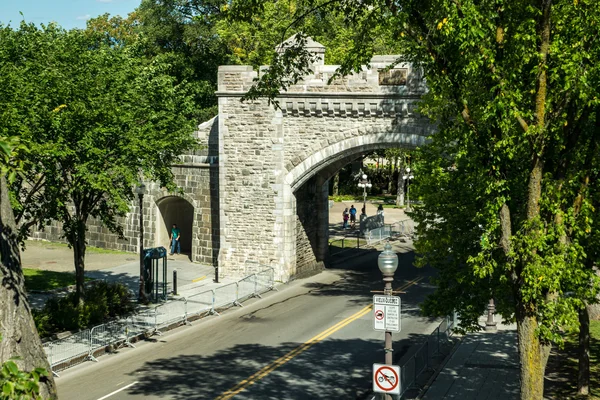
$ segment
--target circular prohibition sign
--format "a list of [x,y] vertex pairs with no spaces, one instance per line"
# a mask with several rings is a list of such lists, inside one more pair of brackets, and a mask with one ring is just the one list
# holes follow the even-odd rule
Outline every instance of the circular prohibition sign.
[[378,320],[382,320],[384,318],[384,314],[383,310],[376,310],[375,314],[375,318]]
[[[398,384],[399,380],[398,375],[395,370],[387,366],[383,366],[376,370],[375,377],[375,383],[381,390],[386,391],[391,391],[395,390]],[[386,371],[391,371],[391,375],[389,372]]]

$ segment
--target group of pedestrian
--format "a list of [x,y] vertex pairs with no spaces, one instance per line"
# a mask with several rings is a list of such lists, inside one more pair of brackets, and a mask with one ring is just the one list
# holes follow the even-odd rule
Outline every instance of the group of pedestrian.
[[355,228],[356,219],[356,215],[357,211],[353,204],[350,208],[351,209],[345,208],[342,215],[343,219],[343,229],[347,229],[348,227],[348,220],[350,220],[350,228],[353,229]]
[[[353,204],[350,208],[345,208],[342,214],[343,222],[343,229],[348,229],[349,226],[351,229],[355,229],[356,217],[357,211]],[[383,206],[380,204],[377,209],[377,214],[383,216],[384,212]],[[361,210],[362,216],[366,216],[366,210],[364,205]],[[350,221],[350,225],[348,225],[348,221]]]

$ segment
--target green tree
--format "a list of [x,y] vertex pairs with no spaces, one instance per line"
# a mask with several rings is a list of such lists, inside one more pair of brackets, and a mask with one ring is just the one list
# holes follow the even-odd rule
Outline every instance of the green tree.
[[7,97],[0,99],[1,105],[14,111],[13,122],[30,151],[17,154],[25,161],[24,173],[14,184],[14,205],[23,230],[36,224],[41,228],[52,219],[62,223],[65,238],[73,249],[78,302],[84,301],[84,279],[87,225],[90,218],[95,218],[112,231],[122,236],[122,228],[118,218],[125,216],[134,199],[133,189],[141,177],[158,182],[170,189],[175,189],[171,168],[181,154],[196,145],[192,135],[194,127],[192,97],[185,82],[177,83],[170,72],[169,56],[162,55],[149,59],[143,56],[144,43],[123,45],[106,40],[106,34],[93,30],[64,31],[53,24],[39,29],[32,25],[22,24],[19,30],[7,33],[15,38],[7,45],[5,62],[15,70],[22,85],[11,86]]
[[153,56],[160,55],[168,56],[172,65],[171,72],[177,82],[186,81],[196,104],[194,116],[197,122],[206,121],[217,114],[217,100],[215,96],[218,66],[228,63],[228,48],[216,32],[216,25],[222,17],[221,8],[226,2],[222,0],[143,0],[135,13],[138,25],[137,30],[146,40],[146,53]]
[[[597,39],[600,14],[600,3],[591,0],[519,1],[372,0],[360,2],[305,0],[294,17],[303,18],[306,8],[320,14],[341,12],[356,32],[370,38],[380,31],[392,31],[403,54],[397,61],[411,61],[423,70],[429,89],[420,111],[438,122],[439,130],[421,156],[425,172],[420,176],[419,193],[425,205],[413,214],[419,225],[420,264],[428,263],[439,269],[438,290],[424,305],[427,312],[440,315],[457,308],[467,329],[478,329],[477,320],[490,296],[496,297],[501,314],[517,321],[521,367],[521,399],[543,399],[543,375],[551,342],[561,342],[561,332],[578,328],[578,310],[594,297],[599,282],[589,265],[598,265],[598,254],[587,250],[593,227],[594,200],[590,182],[598,180],[599,103],[597,95],[599,45]],[[295,83],[310,69],[311,55],[302,49],[302,36],[284,55],[273,58],[273,64],[246,97],[266,96],[275,101],[278,91]],[[339,75],[360,69],[373,55],[372,41],[356,42],[340,65]],[[237,0],[231,9],[260,12],[264,2]],[[302,26],[303,35],[312,34]]]

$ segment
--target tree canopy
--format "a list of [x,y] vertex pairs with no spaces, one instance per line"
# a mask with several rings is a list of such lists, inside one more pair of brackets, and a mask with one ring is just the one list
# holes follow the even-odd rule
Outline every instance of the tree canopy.
[[17,178],[13,186],[13,203],[18,222],[25,231],[34,224],[41,228],[52,219],[62,222],[65,237],[73,248],[79,293],[83,293],[83,276],[87,222],[90,217],[98,218],[106,227],[117,233],[123,232],[118,219],[128,212],[134,195],[132,189],[143,178],[156,181],[170,189],[175,189],[171,168],[181,154],[194,147],[194,101],[186,82],[177,82],[171,73],[170,59],[167,54],[149,58],[144,56],[144,42],[122,45],[106,38],[105,33],[94,30],[77,30],[65,31],[54,25],[38,28],[32,25],[22,24],[19,29],[4,28],[0,31],[2,46],[0,58],[5,67],[3,94],[1,99],[3,128],[17,134],[29,150],[17,152],[17,158],[24,161],[24,171]]
[[[577,311],[594,298],[599,286],[593,267],[598,264],[596,207],[598,200],[600,113],[597,86],[600,68],[598,64],[600,3],[589,0],[521,1],[371,0],[359,2],[308,0],[299,3],[293,18],[340,12],[345,23],[366,40],[354,42],[341,62],[339,75],[357,71],[370,62],[378,32],[391,32],[402,55],[396,62],[410,61],[422,69],[429,88],[419,110],[438,124],[440,130],[432,136],[430,145],[423,149],[419,193],[424,205],[412,215],[419,224],[419,264],[430,264],[439,270],[437,292],[426,302],[425,310],[432,314],[444,314],[456,308],[467,329],[478,329],[477,320],[491,295],[497,299],[501,314],[518,322],[522,399],[542,399],[543,377],[551,341],[561,341],[561,332],[578,328]],[[310,67],[311,55],[302,49],[302,37],[311,34],[311,24],[302,25],[298,43],[273,61],[273,65],[247,97],[266,96],[275,100],[278,91],[297,81]],[[260,14],[266,2],[238,0],[231,7]]]

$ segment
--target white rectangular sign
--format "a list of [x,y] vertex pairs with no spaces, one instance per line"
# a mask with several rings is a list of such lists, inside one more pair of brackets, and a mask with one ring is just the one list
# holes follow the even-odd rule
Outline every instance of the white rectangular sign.
[[401,301],[399,296],[373,296],[373,312],[374,330],[380,331],[401,332]]
[[400,367],[395,365],[377,364],[373,364],[373,391],[377,393],[386,393],[398,395],[400,394]]

